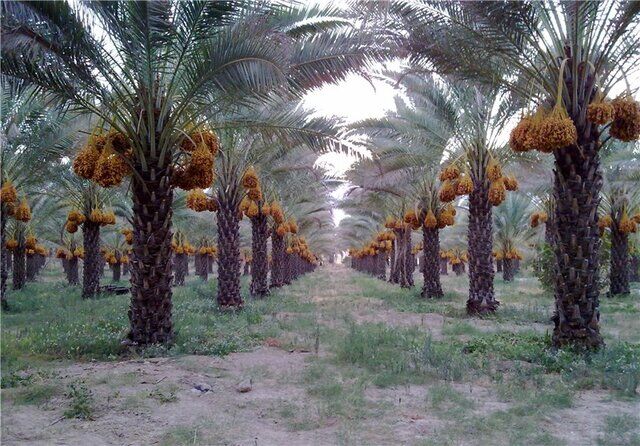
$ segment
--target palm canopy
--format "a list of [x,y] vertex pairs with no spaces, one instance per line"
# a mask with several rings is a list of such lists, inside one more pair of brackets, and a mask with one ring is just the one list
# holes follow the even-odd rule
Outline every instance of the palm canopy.
[[233,107],[250,103],[274,90],[289,95],[321,83],[341,79],[356,67],[366,63],[370,56],[357,32],[331,8],[287,6],[275,3],[252,1],[223,2],[166,0],[153,2],[139,1],[91,1],[73,5],[65,1],[47,2],[4,2],[2,62],[3,72],[26,80],[86,111],[91,111],[132,140],[134,153],[144,169],[147,156],[164,158],[184,136],[183,132],[215,117],[223,121]]
[[529,218],[532,212],[532,206],[530,198],[522,193],[509,194],[503,205],[494,210],[493,217],[493,222],[495,230],[495,242],[498,248],[504,253],[514,250],[522,249],[534,237],[536,232],[529,224]]
[[37,94],[37,89],[20,80],[3,76],[1,80],[2,86],[2,108],[0,117],[2,129],[0,136],[2,140],[2,182],[9,180],[26,193],[33,188],[38,188],[44,184],[52,172],[61,168],[60,160],[72,147],[75,129],[71,117],[66,108],[47,101],[47,98]]
[[[536,2],[447,2],[398,0],[391,3],[390,11],[397,24],[394,28],[414,63],[425,69],[434,68],[440,73],[451,74],[458,78],[479,80],[491,84],[496,83],[521,97],[554,104],[563,61],[567,58],[573,58],[569,66],[574,78],[587,64],[600,82],[599,86],[605,95],[622,80],[637,63],[640,56],[640,39],[638,13],[640,9],[638,2],[609,0],[602,1]],[[565,103],[577,107],[584,92],[575,85],[562,91]],[[495,76],[508,70],[508,76]]]
[[601,150],[604,182],[603,187],[603,199],[600,206],[605,213],[614,214],[625,211],[630,214],[640,211],[640,191],[637,186],[640,181],[640,144],[623,144],[617,141],[611,141]]

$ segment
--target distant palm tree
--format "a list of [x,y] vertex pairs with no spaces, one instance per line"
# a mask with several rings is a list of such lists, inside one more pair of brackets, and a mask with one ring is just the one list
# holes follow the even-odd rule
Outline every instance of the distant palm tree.
[[[97,219],[91,215],[97,212],[102,213],[107,212],[108,206],[122,215],[126,212],[124,203],[126,198],[123,193],[116,189],[105,189],[92,182],[79,177],[68,171],[60,173],[55,182],[56,186],[53,191],[47,192],[67,208],[69,212],[66,227],[70,225],[76,228],[81,227],[83,238],[83,248],[84,252],[83,261],[82,298],[88,298],[95,297],[99,290],[99,283],[102,272],[103,262],[100,251],[101,245],[100,241],[101,227],[111,223]],[[68,219],[77,213],[81,221],[74,222]]]
[[517,259],[512,257],[525,248],[529,242],[535,235],[535,232],[529,222],[532,211],[531,199],[527,196],[519,193],[509,194],[502,206],[498,207],[494,213],[493,218],[493,223],[495,230],[495,238],[496,246],[503,256],[503,279],[506,281],[512,281],[514,277],[516,264]]
[[609,295],[611,296],[630,293],[631,260],[629,251],[630,247],[629,241],[632,233],[637,231],[637,227],[640,219],[640,190],[635,186],[640,180],[640,155],[636,147],[629,145],[621,147],[621,143],[611,143],[606,147],[601,149],[604,181],[602,208],[603,214],[609,217],[599,220],[607,222],[611,237]]
[[[470,283],[467,310],[469,314],[481,314],[496,311],[498,304],[493,289],[492,228],[491,214],[493,206],[499,205],[501,200],[490,200],[491,185],[501,183],[490,178],[488,171],[491,165],[505,165],[515,159],[498,139],[505,124],[505,115],[517,105],[507,96],[502,95],[496,85],[486,86],[454,81],[450,78],[438,79],[429,74],[425,75],[419,74],[421,67],[417,65],[408,67],[400,77],[399,83],[405,87],[410,102],[396,101],[397,112],[384,119],[382,123],[371,122],[372,129],[380,144],[386,144],[390,156],[398,153],[396,163],[405,164],[418,168],[427,165],[438,165],[453,166],[471,180],[468,202],[469,208],[468,218],[469,270]],[[448,201],[455,201],[457,194],[455,190]]]

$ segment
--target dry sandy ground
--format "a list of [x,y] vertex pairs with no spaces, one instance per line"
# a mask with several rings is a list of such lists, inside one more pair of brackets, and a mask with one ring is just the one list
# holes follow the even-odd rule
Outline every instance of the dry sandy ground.
[[[249,445],[327,445],[341,442],[337,435],[348,428],[337,419],[317,417],[320,424],[308,430],[293,430],[281,413],[282,408],[289,407],[309,411],[312,418],[314,405],[298,378],[307,365],[310,353],[288,352],[279,348],[264,346],[252,352],[232,354],[225,358],[194,356],[111,363],[77,364],[59,369],[59,378],[65,380],[83,379],[92,389],[97,405],[93,420],[86,421],[61,419],[65,401],[56,398],[43,408],[10,405],[3,408],[2,437],[4,445],[143,445],[166,444]],[[366,399],[389,408],[380,417],[362,420],[349,438],[356,444],[418,444],[444,428],[444,422],[425,406],[429,386],[405,386],[392,389],[368,388],[365,393]],[[547,420],[547,427],[570,445],[595,444],[600,428],[593,420],[602,420],[607,413],[633,413],[640,408],[632,403],[613,402],[604,392],[582,392],[573,408],[560,411]],[[499,402],[488,384],[479,382],[453,385],[457,390],[475,403],[474,412],[484,414],[509,408],[509,403]],[[245,379],[251,379],[252,390],[243,394],[238,391],[238,383]],[[153,396],[159,393],[175,395],[176,401],[162,402]],[[211,385],[211,392],[201,393],[192,389],[199,384]]]
[[[311,353],[288,352],[279,348],[264,346],[252,352],[232,354],[225,358],[197,356],[111,363],[78,364],[58,369],[62,380],[83,379],[92,389],[97,405],[93,421],[60,419],[66,403],[61,399],[54,399],[43,408],[9,405],[3,408],[2,437],[4,445],[143,445],[166,444],[247,445],[327,445],[340,443],[340,432],[348,428],[337,419],[317,417],[320,424],[308,430],[293,430],[281,413],[282,408],[293,406],[297,410],[307,410],[313,418],[314,405],[298,378],[306,366]],[[389,408],[378,418],[364,419],[350,435],[354,444],[418,444],[444,428],[444,423],[426,404],[429,386],[407,386],[393,389],[368,388],[365,397],[376,404],[384,404]],[[561,411],[548,419],[546,427],[569,445],[595,444],[600,426],[592,420],[602,420],[607,413],[633,413],[639,409],[638,405],[611,401],[605,392],[582,392],[576,402],[575,407]],[[499,402],[488,384],[455,384],[454,388],[476,403],[473,412],[484,414],[509,408],[509,403]],[[238,391],[238,383],[245,379],[251,379],[252,390],[243,394]],[[163,402],[154,397],[158,393],[175,395],[176,401]],[[203,383],[211,386],[211,391],[202,394],[192,389]]]
[[[279,347],[277,340],[272,340],[253,351],[231,354],[224,358],[197,356],[97,363],[79,363],[57,367],[58,376],[50,380],[62,386],[81,379],[94,394],[95,410],[92,420],[65,419],[62,414],[69,403],[64,396],[55,397],[43,406],[12,404],[12,393],[3,390],[2,424],[2,445],[169,445],[180,444],[203,445],[313,445],[358,444],[371,445],[424,444],[427,439],[446,428],[446,422],[427,402],[430,386],[404,386],[382,389],[370,386],[364,392],[367,405],[380,408],[375,415],[356,420],[320,415],[322,402],[308,393],[308,386],[302,378],[315,357],[313,352],[288,351]],[[606,392],[588,391],[577,393],[574,407],[555,412],[545,420],[545,428],[569,445],[585,445],[596,444],[605,414],[640,414],[638,403],[612,400]],[[441,338],[446,317],[436,314],[401,313],[382,306],[378,300],[364,297],[352,307],[350,317],[357,322],[381,322],[394,326],[417,326],[429,331],[437,339]],[[480,416],[509,408],[509,403],[501,402],[489,382],[477,382],[452,385],[475,405],[470,410]],[[318,305],[323,320],[332,305],[338,305],[335,291],[327,290],[326,295],[308,297]],[[251,391],[239,393],[239,382],[251,381]],[[331,274],[342,283],[345,272],[339,268]],[[196,391],[194,387],[204,385],[212,389],[207,392]],[[305,426],[294,426],[291,420],[304,420]],[[479,321],[475,326],[482,328],[486,321]],[[282,314],[278,317],[294,317],[294,314]],[[320,350],[320,356],[329,354]],[[341,383],[348,388],[349,382]]]

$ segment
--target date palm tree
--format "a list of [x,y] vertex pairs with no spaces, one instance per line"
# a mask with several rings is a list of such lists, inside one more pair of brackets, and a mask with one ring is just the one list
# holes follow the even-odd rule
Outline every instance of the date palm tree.
[[118,189],[105,189],[90,181],[79,178],[79,177],[68,171],[60,173],[56,182],[56,187],[49,194],[65,205],[66,209],[70,212],[76,212],[80,214],[82,219],[75,227],[81,226],[84,254],[83,261],[82,298],[91,298],[97,296],[103,263],[100,252],[101,244],[101,223],[92,218],[92,213],[96,211],[103,211],[115,204],[115,209],[121,214],[126,212],[124,204],[124,194]]
[[[185,156],[180,147],[187,133],[214,117],[218,128],[225,125],[224,112],[262,97],[266,92],[291,88],[308,88],[342,78],[356,66],[366,63],[369,57],[365,43],[347,20],[339,17],[335,8],[302,8],[273,3],[252,1],[222,2],[165,0],[166,1],[122,1],[73,3],[64,1],[3,3],[2,72],[24,79],[88,112],[100,117],[108,127],[126,136],[132,146],[126,160],[132,172],[131,196],[133,201],[133,252],[129,342],[136,345],[171,342],[174,336],[172,320],[171,259],[173,180],[176,163]],[[235,221],[226,219],[222,226],[233,228]],[[236,122],[228,125],[244,126]]]
[[630,293],[630,269],[629,240],[632,233],[637,231],[638,220],[640,220],[640,193],[635,185],[640,181],[640,155],[635,147],[628,145],[620,147],[620,143],[610,142],[607,147],[601,149],[604,181],[602,207],[603,213],[609,217],[599,219],[606,222],[611,236],[609,296]]
[[[585,349],[594,349],[604,345],[599,329],[599,240],[597,214],[603,180],[601,171],[599,151],[608,138],[602,139],[603,124],[608,124],[587,111],[592,104],[598,104],[620,91],[624,78],[637,72],[640,42],[640,6],[637,2],[608,0],[599,2],[460,2],[393,2],[393,12],[402,18],[399,27],[407,30],[406,45],[414,57],[442,73],[483,83],[499,83],[503,88],[542,110],[556,109],[552,117],[563,119],[565,131],[560,139],[543,138],[527,149],[542,149],[553,154],[554,163],[555,289],[556,310],[553,344],[558,347],[570,344]],[[622,140],[638,139],[640,133],[633,122],[638,120],[637,106],[630,105],[631,120],[619,120],[612,128]],[[628,90],[624,101],[632,105]],[[507,69],[510,76],[498,76]]]

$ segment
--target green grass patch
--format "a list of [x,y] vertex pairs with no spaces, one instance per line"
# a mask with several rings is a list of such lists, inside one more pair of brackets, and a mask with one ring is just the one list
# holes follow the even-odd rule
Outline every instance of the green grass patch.
[[68,385],[68,389],[66,396],[69,402],[68,407],[64,413],[64,418],[92,419],[94,408],[94,398],[92,392],[81,382],[73,382]]
[[[30,371],[36,361],[49,361],[57,359],[86,360],[113,360],[132,353],[123,348],[121,342],[130,327],[127,315],[130,296],[102,296],[95,299],[85,300],[81,298],[79,287],[70,287],[60,282],[46,283],[31,283],[22,291],[10,294],[11,311],[2,313],[2,387],[12,387],[21,384],[25,379],[21,371]],[[232,352],[247,350],[259,344],[267,337],[274,337],[287,330],[296,332],[306,320],[292,322],[290,327],[282,326],[274,315],[284,311],[313,311],[313,304],[298,302],[294,295],[317,285],[313,278],[305,277],[283,290],[276,290],[269,299],[255,300],[245,295],[245,309],[237,312],[220,312],[215,301],[216,280],[205,283],[194,281],[183,287],[173,288],[173,310],[175,341],[171,347],[151,346],[141,353],[145,356],[195,354],[224,356]]]
[[375,374],[374,384],[383,387],[412,381],[416,374],[416,359],[424,341],[425,335],[417,329],[395,329],[382,324],[367,324],[358,325],[352,324],[345,339],[337,344],[336,352],[336,358],[339,363],[354,365],[361,367]]
[[605,418],[604,434],[599,437],[597,441],[598,446],[640,446],[640,418],[626,414],[621,415],[610,415]]
[[450,417],[458,417],[463,416],[475,407],[474,401],[470,399],[455,389],[449,383],[443,383],[435,385],[429,389],[428,398],[431,408],[437,411],[437,413]]
[[53,398],[61,394],[61,390],[57,385],[46,383],[40,383],[38,384],[31,384],[31,385],[18,388],[13,395],[13,402],[18,405],[35,405],[39,406],[48,402]]
[[549,336],[532,332],[510,333],[504,332],[475,338],[465,343],[464,351],[472,356],[524,361],[540,366],[546,373],[558,373],[578,388],[593,388],[598,387],[616,390],[627,396],[637,396],[637,391],[640,384],[640,345],[623,342],[613,343],[597,352],[585,354],[568,349],[557,350],[550,348],[551,342]]

